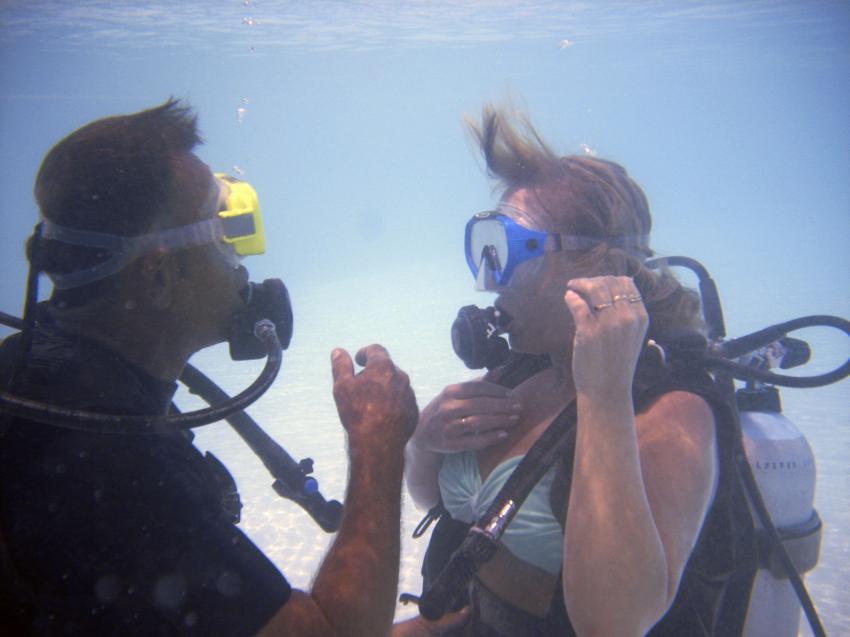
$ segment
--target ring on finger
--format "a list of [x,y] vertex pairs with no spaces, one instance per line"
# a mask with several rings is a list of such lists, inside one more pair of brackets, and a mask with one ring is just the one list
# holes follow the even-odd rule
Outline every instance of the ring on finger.
[[614,303],[613,301],[611,302],[603,303],[594,305],[593,308],[594,311],[599,311],[606,308],[611,307],[615,304]]
[[618,294],[613,296],[611,305],[619,301],[626,301],[630,303],[635,303],[643,300],[640,294],[629,295],[627,294]]

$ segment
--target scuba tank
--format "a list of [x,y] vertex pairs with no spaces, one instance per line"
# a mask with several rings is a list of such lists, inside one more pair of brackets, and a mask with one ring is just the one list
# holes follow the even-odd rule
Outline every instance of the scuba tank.
[[[813,507],[815,483],[815,458],[805,437],[782,412],[760,411],[742,411],[740,417],[745,451],[763,498],[779,534],[798,572],[802,575],[817,565],[821,541],[821,521]],[[759,568],[752,589],[745,631],[751,637],[797,635],[801,613],[794,589],[774,557],[760,525],[756,525],[759,551]]]
[[[737,391],[736,396],[744,450],[762,497],[780,538],[796,570],[801,576],[814,568],[818,561],[821,542],[822,523],[814,507],[816,468],[814,455],[805,435],[782,413],[779,393],[775,387],[749,382],[746,387]],[[798,634],[801,612],[793,586],[776,556],[762,524],[757,521],[756,527],[759,567],[753,585],[744,633],[751,637],[772,636],[793,637]],[[796,339],[786,338],[747,357],[745,364],[758,369],[768,369],[774,365],[787,368],[807,361],[809,352],[807,345]]]

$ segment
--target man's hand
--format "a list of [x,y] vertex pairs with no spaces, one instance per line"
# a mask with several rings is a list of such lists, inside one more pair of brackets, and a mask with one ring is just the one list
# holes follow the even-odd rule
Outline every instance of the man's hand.
[[373,344],[359,350],[354,360],[365,368],[355,375],[351,357],[343,348],[332,351],[333,393],[341,421],[349,435],[350,443],[354,444],[361,439],[371,444],[383,442],[399,449],[403,448],[415,428],[418,417],[418,407],[407,374],[395,367],[386,350],[381,345]]

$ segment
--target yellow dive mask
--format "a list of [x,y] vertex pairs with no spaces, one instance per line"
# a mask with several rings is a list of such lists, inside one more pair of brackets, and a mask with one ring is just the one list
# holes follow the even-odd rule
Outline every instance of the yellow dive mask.
[[[241,257],[265,253],[265,235],[256,190],[246,182],[218,172],[215,176],[219,189],[211,189],[209,205],[212,209],[209,218],[195,223],[138,236],[128,237],[66,227],[43,219],[40,225],[42,238],[90,248],[106,250],[110,256],[95,265],[69,273],[46,272],[58,289],[77,287],[112,275],[140,256],[155,251],[172,252],[193,246],[214,243],[223,255],[235,264]],[[227,194],[222,200],[222,191]]]
[[251,255],[264,254],[266,246],[264,228],[256,190],[247,182],[222,173],[216,173],[215,176],[229,191],[225,199],[226,208],[217,214],[222,221],[224,233],[223,240],[227,243],[231,244],[237,254],[242,257]]

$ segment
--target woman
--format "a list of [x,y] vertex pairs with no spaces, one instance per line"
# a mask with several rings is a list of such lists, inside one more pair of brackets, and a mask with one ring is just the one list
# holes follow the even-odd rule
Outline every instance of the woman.
[[[652,253],[647,242],[651,221],[645,195],[618,164],[586,156],[557,157],[527,120],[487,106],[480,127],[472,125],[491,176],[498,179],[504,191],[496,211],[475,215],[467,230],[467,259],[480,287],[495,292],[513,351],[548,356],[548,365],[529,373],[506,367],[493,370],[480,380],[447,386],[424,410],[408,449],[407,483],[417,505],[430,508],[441,502],[454,521],[475,523],[531,445],[570,402],[576,401],[578,415],[572,471],[553,467],[535,488],[506,533],[495,557],[481,567],[471,586],[474,635],[525,634],[644,635],[669,611],[715,498],[721,476],[715,414],[696,383],[671,382],[658,365],[636,374],[637,362],[649,339],[664,344],[675,334],[700,329],[698,298],[667,274],[650,271],[642,264]],[[693,610],[709,625],[712,611]]]

